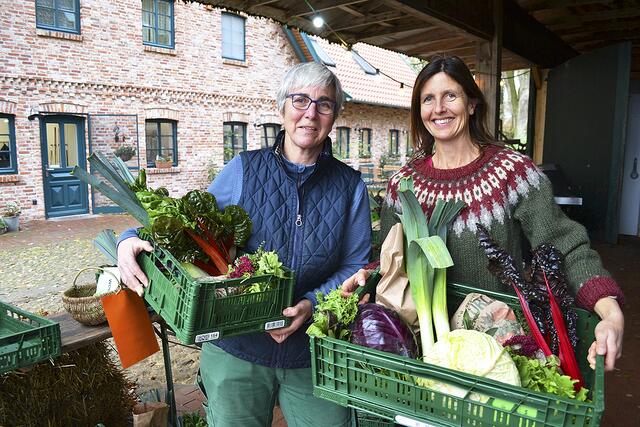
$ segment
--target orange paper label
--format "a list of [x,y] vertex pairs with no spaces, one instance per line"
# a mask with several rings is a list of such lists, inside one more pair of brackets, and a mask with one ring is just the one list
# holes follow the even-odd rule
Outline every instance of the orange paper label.
[[101,298],[104,309],[123,368],[127,368],[160,350],[148,312],[141,297],[129,289],[124,289],[117,293],[106,295]]

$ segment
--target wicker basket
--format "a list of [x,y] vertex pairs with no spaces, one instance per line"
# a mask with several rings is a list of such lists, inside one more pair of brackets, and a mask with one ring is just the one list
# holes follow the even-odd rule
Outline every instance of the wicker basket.
[[99,325],[107,321],[106,316],[99,296],[95,296],[96,288],[96,283],[90,283],[77,285],[77,281],[82,272],[89,270],[97,270],[102,272],[112,274],[98,267],[89,267],[81,270],[75,276],[72,287],[68,289],[63,293],[62,298],[63,304],[65,308],[76,321],[89,326]]

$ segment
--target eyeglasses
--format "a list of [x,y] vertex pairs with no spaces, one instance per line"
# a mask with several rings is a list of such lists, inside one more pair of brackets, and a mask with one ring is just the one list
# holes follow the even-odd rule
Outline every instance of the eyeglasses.
[[[452,92],[447,92],[442,96],[442,100],[444,103],[451,104],[458,100],[463,98],[463,94],[454,92],[450,91]],[[430,106],[436,104],[436,97],[430,94],[425,96],[423,100],[423,104]]]
[[291,94],[286,96],[291,99],[293,107],[298,110],[308,110],[312,103],[315,103],[317,112],[324,115],[334,114],[336,105],[335,101],[325,100],[326,99],[314,100],[304,94]]

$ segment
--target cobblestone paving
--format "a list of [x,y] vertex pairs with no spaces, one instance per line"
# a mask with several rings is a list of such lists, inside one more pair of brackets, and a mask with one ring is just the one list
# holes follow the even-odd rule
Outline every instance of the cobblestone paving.
[[[119,232],[136,224],[130,217],[119,215],[106,215],[87,218],[59,221],[41,221],[30,223],[21,232],[0,235],[0,300],[34,313],[47,312],[51,314],[64,311],[61,298],[62,293],[71,285],[77,273],[85,267],[105,265],[107,260],[92,244],[92,238],[105,228],[111,228]],[[164,388],[164,365],[161,351],[127,369],[128,375],[139,383],[139,392],[152,388]],[[174,344],[170,345],[174,380],[175,384],[193,384],[199,361],[199,351]],[[78,284],[91,281],[93,272],[85,272],[78,278]]]

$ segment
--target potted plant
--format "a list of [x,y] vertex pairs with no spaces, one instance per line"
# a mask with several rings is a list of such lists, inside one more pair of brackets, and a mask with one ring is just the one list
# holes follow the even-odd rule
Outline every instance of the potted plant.
[[117,147],[115,151],[114,150],[114,155],[118,157],[125,162],[133,158],[136,154],[136,150],[133,146],[129,145],[122,145],[118,147]]
[[3,218],[3,222],[6,224],[7,230],[10,232],[19,230],[19,216],[21,212],[21,209],[19,204],[15,202],[8,202],[5,206],[2,214]]
[[170,168],[173,166],[173,162],[171,158],[169,157],[165,157],[158,155],[157,154],[155,161],[155,167],[158,168]]
[[0,235],[4,234],[7,230],[7,227],[6,223],[2,217],[0,217]]

